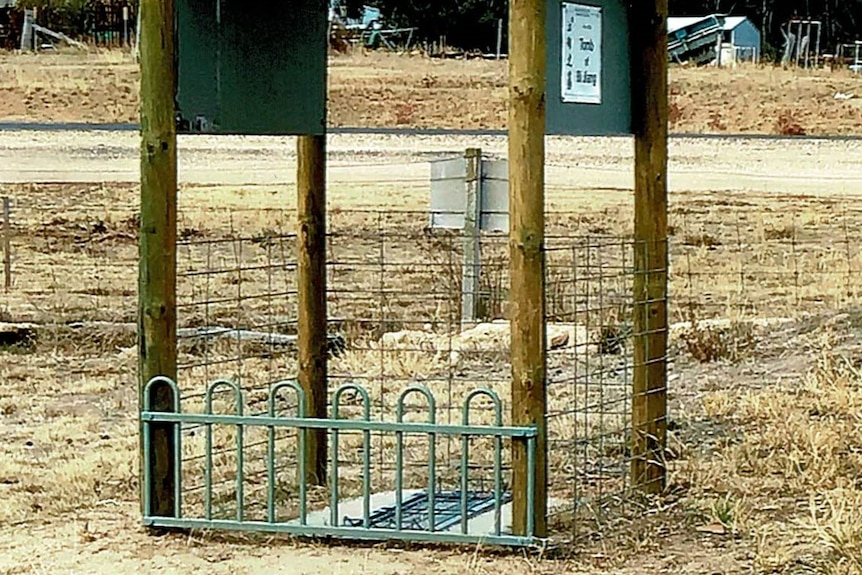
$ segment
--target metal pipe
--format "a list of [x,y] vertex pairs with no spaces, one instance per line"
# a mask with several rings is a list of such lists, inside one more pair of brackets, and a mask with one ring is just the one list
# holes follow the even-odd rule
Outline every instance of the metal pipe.
[[395,529],[401,532],[402,528],[403,498],[402,494],[403,484],[403,432],[397,430],[396,435],[396,466],[395,489]]
[[[182,452],[182,430],[181,425],[174,426],[174,462],[175,476],[173,488],[174,488],[174,515],[178,518],[182,518]],[[179,405],[179,392],[177,388],[175,398],[176,412],[180,414]]]
[[243,448],[244,438],[244,426],[240,423],[237,427],[236,447],[237,451],[236,476],[236,515],[238,521],[243,521],[244,487],[244,452]]
[[460,495],[461,531],[462,534],[467,534],[468,530],[468,501],[467,497],[468,489],[469,443],[469,437],[465,434],[462,438],[462,451],[460,465],[461,470]]
[[[240,388],[235,382],[225,379],[219,379],[208,385],[205,395],[205,415],[210,417],[214,415],[212,411],[213,395],[219,388],[225,387],[234,391],[236,417],[234,423],[237,427],[236,447],[237,451],[237,483],[236,496],[237,508],[236,513],[238,521],[242,521],[243,480],[242,467],[243,460],[242,453],[242,426],[244,425],[242,392]],[[210,421],[205,423],[205,461],[204,480],[205,500],[204,505],[206,518],[211,520],[212,512],[212,425],[217,422]]]
[[527,495],[526,518],[526,531],[524,535],[528,537],[532,537],[535,531],[534,510],[535,476],[536,438],[529,438],[527,441]]
[[308,463],[305,457],[303,456],[306,452],[306,437],[305,428],[300,427],[298,430],[298,463],[299,503],[300,521],[301,525],[305,525],[307,521],[307,467]]
[[[331,445],[330,491],[330,523],[333,527],[337,527],[339,523],[338,516],[339,488],[338,466],[339,456],[339,431],[335,428],[332,432]],[[333,400],[333,419],[338,419],[338,393]],[[305,483],[304,476],[300,476],[303,484]],[[299,460],[305,460],[301,455]]]
[[[428,471],[429,475],[428,500],[429,531],[435,531],[436,516],[436,434],[428,433],[429,445],[429,467]],[[434,418],[432,410],[432,424]]]
[[[267,433],[268,437],[267,442],[267,519],[268,523],[275,523],[277,519],[275,504],[275,453],[275,427],[268,425]],[[269,416],[274,418],[274,414],[270,409]]]
[[[370,432],[366,430],[363,434],[363,522],[365,528],[370,528]],[[331,480],[330,521],[333,526],[338,526],[338,518],[337,514],[338,504],[338,429],[332,429],[332,457],[330,474]],[[332,420],[338,420],[342,395],[349,390],[358,393],[362,399],[363,405],[363,416],[365,421],[370,421],[370,398],[366,390],[360,386],[353,383],[345,383],[335,391],[332,402]]]
[[[267,469],[267,514],[269,522],[275,522],[277,518],[275,503],[275,431],[276,427],[271,424],[268,428]],[[279,392],[283,389],[292,389],[297,395],[297,415],[302,420],[306,415],[306,399],[304,391],[296,380],[286,380],[276,383],[271,387],[267,401],[267,414],[272,419],[276,419],[276,402]],[[304,502],[304,495],[305,487],[304,482],[300,481],[300,518],[301,524],[305,525],[305,514],[302,509]],[[298,459],[300,468],[304,462],[301,456],[304,452],[300,450]]]
[[[260,521],[251,521],[239,522],[228,520],[179,519],[158,517],[146,521],[149,526],[172,528],[218,530],[231,530],[235,531],[285,533],[307,537],[336,537],[340,538],[379,541],[393,539],[392,529],[375,528],[371,529],[344,527],[320,526],[301,526],[289,523],[272,524]],[[541,541],[534,537],[505,535],[498,536],[480,535],[471,535],[465,536],[459,533],[441,532],[413,531],[407,530],[398,534],[398,539],[409,541],[441,543],[497,545],[501,546],[534,547],[541,545]]]
[[[151,422],[142,422],[142,448],[143,452],[142,489],[142,506],[144,518],[152,516],[151,501],[151,484],[152,482],[151,471],[150,442],[151,444],[150,432]],[[144,405],[149,409],[149,407],[146,402]]]
[[[435,476],[436,470],[436,451],[435,447],[436,439],[436,401],[430,390],[422,384],[415,384],[410,386],[401,393],[398,399],[396,409],[396,419],[398,424],[403,424],[404,402],[408,395],[417,393],[425,397],[428,403],[429,415],[428,421],[429,453],[429,476],[428,509],[429,531],[433,531],[435,523],[435,496],[436,480]],[[402,529],[403,498],[402,494],[403,486],[403,431],[397,431],[396,436],[396,526],[398,530]]]
[[175,414],[167,412],[142,412],[141,421],[177,423],[196,425],[214,424],[264,426],[272,425],[278,428],[290,428],[303,427],[319,429],[333,429],[390,433],[399,431],[412,434],[431,433],[450,436],[471,435],[480,435],[484,436],[497,435],[510,438],[529,438],[538,436],[536,428],[531,426],[511,427],[502,427],[473,425],[469,426],[404,422],[400,423],[355,420],[355,421],[321,419],[309,418],[305,419],[293,418],[271,418],[264,416],[245,416],[193,414]]

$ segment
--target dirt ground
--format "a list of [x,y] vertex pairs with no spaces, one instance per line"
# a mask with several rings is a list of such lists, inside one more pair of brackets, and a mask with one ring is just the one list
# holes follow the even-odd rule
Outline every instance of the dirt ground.
[[[506,125],[506,62],[478,60],[437,60],[415,55],[362,52],[331,57],[329,119],[332,126],[501,129]],[[862,77],[843,71],[808,71],[764,66],[727,69],[672,67],[670,75],[671,107],[671,129],[678,133],[692,133],[849,135],[862,133]],[[95,54],[30,55],[0,54],[0,121],[116,123],[137,121],[137,67],[129,57],[118,51]]]
[[[531,573],[828,574],[862,574],[862,401],[860,292],[862,219],[859,142],[847,141],[674,140],[671,160],[672,321],[700,320],[700,325],[678,328],[672,335],[670,477],[667,492],[635,514],[622,514],[594,538],[546,553],[388,545],[334,545],[259,536],[228,536],[206,533],[151,535],[142,530],[139,514],[134,330],[136,269],[137,143],[134,133],[0,133],[0,195],[13,198],[14,283],[10,293],[0,292],[0,324],[33,323],[36,336],[0,340],[0,574],[185,572],[333,574]],[[238,229],[255,243],[293,226],[292,146],[289,139],[202,138],[182,143],[181,226],[185,239],[229,240]],[[499,127],[504,112],[483,102],[488,92],[502,102],[501,63],[409,60],[408,82],[383,82],[380,76],[403,77],[403,57],[374,54],[336,61],[332,78],[363,78],[371,92],[350,92],[353,103],[342,110],[345,125],[387,118],[387,125],[445,125],[462,106],[463,76],[470,74],[474,118],[451,127]],[[373,215],[381,210],[427,215],[428,158],[455,153],[476,142],[464,139],[333,137],[329,204],[334,223],[368,237],[378,230]],[[48,56],[49,66],[34,66],[34,57],[1,55],[0,60],[0,111],[0,120],[133,121],[136,90],[118,91],[116,85],[134,81],[134,66],[117,56]],[[625,139],[553,139],[549,139],[549,206],[556,224],[588,236],[627,236],[631,227],[631,144]],[[839,120],[845,112],[828,92],[855,90],[856,78],[756,69],[757,84],[742,98],[710,82],[715,70],[674,70],[674,83],[695,82],[699,100],[735,106],[725,130],[775,132],[771,110],[798,109],[809,132],[858,133],[858,107],[853,128]],[[422,108],[384,106],[365,96],[374,91],[397,101],[424,97]],[[691,129],[715,119],[676,96],[688,111]],[[481,147],[498,155],[506,149],[504,139],[486,138]],[[413,268],[435,268],[414,251],[402,251]],[[431,360],[398,366],[409,379]]]
[[[39,338],[0,345],[0,499],[0,573],[186,572],[197,567],[215,573],[569,573],[859,573],[862,494],[856,479],[860,474],[862,383],[858,369],[862,327],[856,278],[862,266],[857,248],[862,221],[862,200],[855,192],[858,157],[851,142],[818,143],[807,164],[796,161],[803,150],[760,142],[757,154],[770,160],[746,164],[754,143],[735,143],[735,153],[715,154],[710,145],[693,139],[674,154],[679,186],[707,178],[718,157],[741,172],[722,189],[677,189],[672,193],[674,322],[694,316],[720,322],[674,333],[671,375],[672,458],[669,491],[643,515],[623,516],[603,536],[545,554],[389,545],[328,545],[264,537],[224,536],[204,533],[150,536],[140,527],[137,503],[137,460],[134,331],[135,282],[137,186],[121,182],[33,184],[0,184],[0,194],[14,198],[15,283],[10,294],[0,294],[0,322],[34,322]],[[355,141],[339,140],[330,204],[334,224],[368,238],[376,230],[367,210],[387,209],[422,215],[427,208],[427,151],[463,147],[463,142]],[[293,187],[282,183],[238,184],[185,183],[180,193],[183,235],[204,241],[229,237],[237,228],[253,240],[292,226]],[[624,189],[602,189],[599,184],[627,164],[628,146],[610,141],[602,144],[559,142],[554,161],[566,165],[592,144],[595,155],[575,172],[596,169],[595,182],[574,182],[565,170],[555,174],[548,196],[554,211],[577,214],[569,223],[589,234],[625,235],[631,223],[631,195]],[[3,160],[64,157],[64,173],[99,173],[89,150],[102,150],[113,163],[134,160],[134,142],[97,136],[31,136],[2,141]],[[190,165],[219,165],[219,153],[236,159],[235,172],[276,160],[290,163],[289,146],[216,140],[198,142],[187,152]],[[368,155],[390,179],[367,176],[356,161]],[[398,368],[410,378],[430,364],[413,358]]]

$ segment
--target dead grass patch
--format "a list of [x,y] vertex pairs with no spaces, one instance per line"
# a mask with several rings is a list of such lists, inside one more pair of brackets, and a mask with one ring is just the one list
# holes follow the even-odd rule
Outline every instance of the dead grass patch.
[[[356,50],[330,57],[330,121],[334,126],[406,127],[498,129],[505,128],[507,99],[506,61],[475,60],[438,60],[415,55]],[[743,66],[732,69],[673,67],[670,72],[671,108],[670,121],[674,130],[684,133],[719,132],[795,135],[810,134],[857,134],[862,132],[862,118],[854,101],[836,101],[833,97],[836,91],[853,93],[858,85],[849,71],[811,71],[762,66]],[[54,54],[0,54],[0,119],[26,121],[133,122],[138,118],[138,68],[128,53],[120,51],[102,51],[94,53]]]
[[727,527],[728,531],[751,539],[756,545],[755,565],[768,572],[787,572],[796,564],[827,573],[861,573],[862,533],[859,513],[862,487],[858,480],[862,473],[862,420],[859,409],[862,404],[862,379],[859,372],[843,354],[827,349],[803,382],[766,383],[760,390],[720,391],[708,394],[703,400],[704,413],[712,422],[732,431],[682,466],[692,485],[691,498],[711,510],[710,520]]
[[681,331],[679,338],[688,354],[696,360],[703,363],[709,363],[724,360],[732,362],[740,361],[752,353],[756,345],[756,339],[753,326],[749,323],[743,322],[733,322],[726,326],[702,325],[695,321],[692,326]]

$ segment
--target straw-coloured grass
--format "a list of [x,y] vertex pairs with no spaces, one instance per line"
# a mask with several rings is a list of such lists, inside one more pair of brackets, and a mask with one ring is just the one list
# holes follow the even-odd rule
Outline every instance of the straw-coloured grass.
[[[681,572],[792,572],[796,569],[838,574],[860,572],[859,477],[862,473],[862,386],[854,341],[860,331],[855,274],[860,262],[854,249],[861,218],[844,199],[823,197],[799,198],[791,200],[752,196],[744,204],[717,192],[710,202],[726,201],[721,214],[708,210],[702,197],[681,192],[674,200],[671,287],[677,312],[671,336],[673,348],[669,491],[661,499],[585,511],[580,552],[570,563],[530,560],[535,573],[554,573],[573,568],[652,572],[665,568],[672,552]],[[0,500],[0,534],[17,544],[2,566],[8,573],[32,571],[22,552],[39,553],[16,533],[48,528],[92,554],[99,539],[133,557],[149,540],[138,532],[135,360],[135,188],[119,186],[35,186],[5,189],[16,200],[14,290],[0,304],[4,322],[35,321],[38,336],[33,345],[0,350]],[[403,264],[379,271],[379,219],[345,209],[333,215],[333,257],[369,268],[335,277],[355,290],[382,280],[409,293],[400,299],[354,301],[342,295],[333,305],[351,345],[330,362],[334,384],[354,379],[367,387],[375,405],[391,406],[406,383],[426,382],[457,419],[463,394],[479,385],[489,385],[506,400],[509,393],[506,334],[463,349],[450,344],[460,330],[458,298],[448,293],[458,280],[460,260],[440,256],[452,238],[426,238],[413,214],[389,214],[385,254]],[[186,245],[181,252],[181,268],[274,262],[293,251],[291,207],[269,189],[189,188],[181,220],[188,241],[224,240],[217,249]],[[625,334],[625,278],[603,284],[602,312],[550,357],[551,402],[558,412],[575,404],[625,402],[625,353],[597,353],[603,333]],[[181,349],[182,362],[225,361],[220,367],[187,368],[181,383],[199,391],[203,381],[239,374],[252,389],[296,373],[295,359],[287,347],[271,358],[272,345],[253,341],[238,346],[228,338],[206,345],[188,339]],[[551,420],[551,432],[559,440],[549,462],[555,478],[582,471],[582,462],[625,462],[625,422],[612,412],[597,420],[573,413]],[[278,301],[261,297],[237,307],[189,308],[180,313],[183,327],[233,324],[250,328],[273,317],[288,324],[296,302],[287,296]],[[291,288],[281,267],[274,288],[264,272],[181,282],[181,301],[252,294]],[[613,209],[589,194],[575,194],[565,200],[581,231],[600,228],[624,247],[630,213],[626,204]],[[511,558],[474,559],[443,555],[450,572],[491,572],[525,566]],[[554,255],[556,279],[552,290],[562,322],[575,285],[565,275],[575,261]],[[254,544],[193,536],[197,548],[236,554],[263,549]],[[408,441],[411,483],[421,479],[428,441],[419,437]],[[295,487],[290,467],[281,472],[278,496],[284,513],[294,512]],[[617,371],[617,386],[579,386],[574,377],[599,370]],[[605,432],[606,439],[574,454],[563,441]],[[374,462],[392,463],[392,440],[375,438]],[[361,480],[353,467],[344,471],[344,494],[357,493]],[[219,480],[232,480],[232,453],[218,455]],[[357,460],[361,436],[344,434],[344,456]],[[440,452],[441,475],[457,477],[442,454],[458,455],[458,441]],[[228,449],[235,439],[235,429],[217,428],[215,444]],[[169,539],[149,556],[176,552],[188,540]],[[218,513],[231,514],[230,490],[219,489]],[[296,440],[284,433],[278,448],[288,459]],[[186,443],[187,456],[200,455],[201,433]],[[59,550],[44,550],[45,564],[64,565]],[[477,444],[474,461],[487,467],[490,450]],[[263,470],[261,446],[250,450],[253,470]],[[408,417],[412,420],[428,416],[414,397]],[[554,494],[570,502],[570,483],[560,482]],[[404,193],[404,206],[421,211],[421,200]],[[397,332],[428,338],[398,345]],[[554,515],[555,526],[569,530],[571,516]],[[568,216],[551,215],[553,226],[573,226]],[[422,574],[434,570],[417,558],[411,569]],[[486,283],[503,294],[504,274]],[[236,209],[202,209],[204,199]],[[258,409],[264,396],[254,391],[246,399]],[[230,413],[231,403],[220,396],[215,408]],[[187,400],[187,410],[201,410],[200,397]],[[325,505],[326,492],[313,493],[315,505]],[[411,294],[422,289],[439,294],[423,298]],[[488,421],[489,412],[479,409],[475,421]],[[332,200],[350,207],[347,193]],[[359,416],[352,401],[344,416]],[[278,556],[301,552],[275,547]],[[82,524],[69,530],[61,524],[75,520]],[[607,267],[620,261],[618,254],[605,260]],[[392,481],[385,470],[374,481]],[[256,210],[240,210],[252,198]],[[238,252],[237,235],[248,238]]]

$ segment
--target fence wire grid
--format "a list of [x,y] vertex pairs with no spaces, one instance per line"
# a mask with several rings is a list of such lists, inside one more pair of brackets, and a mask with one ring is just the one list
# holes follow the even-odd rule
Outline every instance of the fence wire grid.
[[[427,182],[389,177],[385,182],[357,184],[365,200],[356,209],[330,206],[328,226],[328,300],[330,319],[330,388],[349,381],[363,385],[371,393],[373,419],[392,419],[398,394],[410,383],[426,384],[439,400],[434,415],[438,422],[459,423],[462,398],[475,387],[491,387],[507,400],[510,392],[507,237],[483,233],[476,322],[462,319],[463,236],[460,232],[428,229]],[[632,352],[633,326],[634,239],[631,191],[620,191],[596,200],[594,194],[561,182],[548,185],[549,200],[572,208],[547,213],[546,300],[549,351],[547,372],[551,524],[556,535],[575,535],[600,529],[627,499],[630,465],[632,381],[637,368]],[[686,192],[671,193],[669,253],[669,273],[671,363],[686,354],[702,361],[729,360],[747,343],[746,330],[775,321],[791,321],[858,305],[862,197],[766,193],[708,195]],[[202,410],[205,383],[223,377],[238,379],[246,393],[246,412],[262,412],[269,385],[297,375],[296,216],[289,200],[292,187],[275,190],[193,188],[181,190],[178,257],[179,355],[184,411]],[[137,271],[137,185],[34,185],[0,187],[0,196],[11,197],[11,259],[11,288],[0,304],[0,322],[30,322],[75,342],[80,351],[95,358],[113,354],[134,357]],[[233,429],[216,429],[216,500],[224,504],[218,513],[231,514],[235,468]],[[265,514],[262,479],[266,474],[264,437],[246,437],[246,494],[249,517]],[[203,433],[188,427],[184,453],[188,505],[201,505]],[[361,435],[341,437],[341,487],[347,496],[361,491]],[[295,488],[296,436],[286,433],[278,437],[282,503],[289,514]],[[372,444],[374,491],[393,489],[392,438],[374,436]],[[421,436],[406,440],[407,487],[420,487],[427,478],[428,442]],[[458,488],[460,441],[438,446],[436,458],[440,486]],[[471,479],[480,490],[490,477],[492,448],[472,444]],[[414,207],[374,208],[375,185],[417,200]],[[407,420],[428,420],[429,408],[416,399],[409,401]],[[713,330],[722,345],[704,346],[704,337],[690,337],[697,330]],[[471,421],[490,424],[490,406],[479,403]],[[232,397],[218,395],[214,409],[228,414],[233,411]],[[134,362],[129,360],[118,377],[134,383]],[[344,405],[344,417],[360,417],[358,402]],[[324,505],[329,495],[322,489],[310,499]],[[285,397],[281,411],[295,410],[294,398]],[[352,188],[350,183],[334,181],[335,190]],[[86,374],[86,362],[69,370]]]

